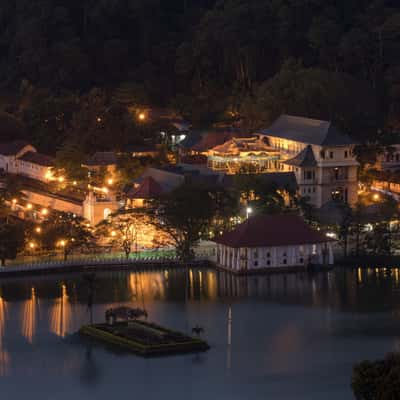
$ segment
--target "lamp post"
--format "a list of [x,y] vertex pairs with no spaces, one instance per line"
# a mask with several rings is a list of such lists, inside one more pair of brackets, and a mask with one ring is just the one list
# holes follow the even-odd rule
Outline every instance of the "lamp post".
[[250,215],[253,211],[251,207],[247,207],[246,210],[246,219],[248,219]]

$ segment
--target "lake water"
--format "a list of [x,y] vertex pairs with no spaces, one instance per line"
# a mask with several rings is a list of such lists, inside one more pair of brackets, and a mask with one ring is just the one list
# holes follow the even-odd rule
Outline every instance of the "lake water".
[[[2,280],[0,284],[0,398],[7,400],[65,400],[130,398],[157,399],[278,400],[353,399],[350,384],[352,365],[360,360],[382,358],[387,351],[400,350],[400,269],[339,270],[312,275],[297,274],[245,277],[235,277],[211,270],[190,270],[187,286],[184,271],[164,270],[138,273],[120,272],[97,274],[93,312],[95,320],[102,321],[106,308],[117,305],[145,306],[149,314],[149,319],[172,328],[185,331],[198,324],[205,328],[205,336],[212,348],[206,353],[147,359],[114,351],[81,339],[74,334],[89,318],[87,307],[87,288],[80,275]],[[185,287],[188,287],[188,301],[185,303]],[[229,309],[232,317],[229,324]]]

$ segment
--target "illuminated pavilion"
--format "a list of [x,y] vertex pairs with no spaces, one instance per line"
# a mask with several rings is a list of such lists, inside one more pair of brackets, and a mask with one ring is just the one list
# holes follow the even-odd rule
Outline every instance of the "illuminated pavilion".
[[208,159],[207,164],[210,169],[217,171],[225,172],[229,174],[235,174],[243,171],[255,173],[261,173],[278,171],[280,155],[279,151],[271,147],[263,137],[259,136],[242,138],[233,138],[226,142],[211,149],[207,153]]

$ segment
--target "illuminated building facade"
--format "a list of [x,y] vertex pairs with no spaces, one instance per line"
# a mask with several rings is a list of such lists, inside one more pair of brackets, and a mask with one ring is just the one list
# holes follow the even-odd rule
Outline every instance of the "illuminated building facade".
[[286,115],[282,115],[270,127],[261,132],[267,139],[270,146],[280,152],[280,163],[279,170],[284,171],[290,171],[295,173],[300,195],[304,197],[309,197],[311,204],[318,208],[332,200],[342,200],[352,206],[357,202],[358,183],[357,176],[358,164],[353,153],[354,143],[349,136],[342,133],[331,124],[331,122]]
[[37,152],[36,148],[24,141],[13,141],[15,142],[0,143],[0,169],[7,173],[22,175],[32,179],[38,180],[44,182],[50,181],[52,177],[52,172],[54,165],[54,159],[46,155]]
[[334,261],[331,244],[332,240],[320,232],[314,230],[299,217],[295,215],[261,215],[252,217],[239,225],[231,232],[227,232],[215,239],[217,246],[216,262],[218,266],[236,273],[245,273],[259,270],[295,267],[303,268],[309,264],[324,265],[331,265]]
[[253,136],[245,138],[233,138],[226,142],[211,149],[207,153],[208,159],[207,164],[210,169],[223,172],[230,174],[236,174],[242,172],[260,173],[278,171],[279,163],[279,151],[269,146],[267,140],[262,136]]

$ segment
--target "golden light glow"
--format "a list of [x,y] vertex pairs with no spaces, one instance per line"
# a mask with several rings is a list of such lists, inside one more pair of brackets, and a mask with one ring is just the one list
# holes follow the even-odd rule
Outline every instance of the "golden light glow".
[[66,241],[64,240],[60,240],[59,242],[59,246],[64,247],[66,246]]
[[108,188],[104,187],[103,186],[102,190],[104,193],[108,193]]
[[29,244],[29,248],[31,249],[34,249],[36,247],[34,242],[30,242]]
[[34,230],[38,233],[41,233],[42,230],[41,227],[38,227]]
[[112,180],[111,178],[107,180],[108,185],[112,185],[113,183],[113,178]]
[[146,119],[146,115],[144,113],[140,113],[138,117],[139,117],[139,120],[144,121]]
[[65,337],[70,327],[71,319],[71,307],[69,302],[66,287],[63,283],[61,297],[56,300],[55,303],[50,312],[50,330],[55,334],[60,337]]
[[77,185],[77,181],[73,181],[73,185],[76,186]]
[[24,305],[23,309],[22,330],[22,334],[26,339],[29,343],[33,343],[33,339],[35,335],[36,329],[37,304],[35,290],[33,287],[31,290],[31,299],[27,300]]
[[378,193],[375,193],[373,196],[373,200],[375,201],[379,201],[380,199],[380,197]]
[[1,296],[0,299],[0,376],[7,376],[9,372],[9,368],[10,360],[9,353],[5,350],[3,348],[4,330],[7,314],[7,304]]
[[60,183],[64,182],[65,178],[61,176],[61,177],[58,178],[58,180]]
[[12,202],[14,205],[17,204],[17,200],[18,199],[14,198],[13,197]]
[[41,210],[41,214],[44,216],[48,215],[48,209],[44,208]]
[[28,203],[26,207],[28,210],[32,210],[33,209],[33,205],[30,203]]
[[118,234],[114,231],[112,231],[111,234],[112,237],[114,237]]

